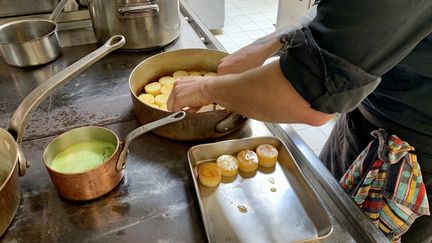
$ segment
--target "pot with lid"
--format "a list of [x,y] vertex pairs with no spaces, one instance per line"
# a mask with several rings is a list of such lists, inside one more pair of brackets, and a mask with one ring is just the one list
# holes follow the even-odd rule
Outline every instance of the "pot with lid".
[[88,6],[93,25],[94,32],[97,40],[101,43],[105,42],[109,37],[115,34],[120,34],[126,37],[126,44],[122,49],[136,51],[157,48],[167,45],[176,40],[180,33],[179,0],[88,0]]

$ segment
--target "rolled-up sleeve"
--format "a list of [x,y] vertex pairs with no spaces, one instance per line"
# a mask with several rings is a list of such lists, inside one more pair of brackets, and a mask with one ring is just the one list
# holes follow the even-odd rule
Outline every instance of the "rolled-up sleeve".
[[344,112],[351,111],[377,87],[380,81],[380,76],[396,65],[423,39],[429,34],[432,28],[432,23],[428,11],[432,11],[432,1],[414,0],[399,1],[387,0],[372,1],[368,0],[329,0],[320,2],[315,19],[307,26],[292,32],[284,36],[284,40],[289,42],[286,49],[280,54],[280,63],[282,71],[300,95],[310,104],[313,109],[327,113]]
[[283,73],[293,85],[299,94],[310,104],[312,108],[326,113],[345,112],[352,110],[370,93],[375,89],[379,82],[379,78],[364,71],[347,61],[320,48],[315,42],[310,32],[307,28],[303,28],[291,33],[288,39],[290,40],[288,51],[282,54],[280,59],[280,63]]

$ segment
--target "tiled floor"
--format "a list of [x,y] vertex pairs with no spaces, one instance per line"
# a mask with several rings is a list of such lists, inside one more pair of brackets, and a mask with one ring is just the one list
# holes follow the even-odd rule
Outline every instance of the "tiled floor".
[[222,30],[214,32],[217,38],[229,53],[233,52],[244,46],[265,35],[274,31],[274,25],[276,21],[278,0],[225,0],[225,25]]
[[[229,53],[234,52],[244,46],[265,35],[274,31],[274,26],[276,23],[278,0],[225,0],[225,25],[222,30],[212,30],[216,37]],[[324,125],[319,127],[313,127],[301,124],[293,124],[292,126],[313,151],[318,155],[323,147],[331,131],[335,122],[335,118]]]

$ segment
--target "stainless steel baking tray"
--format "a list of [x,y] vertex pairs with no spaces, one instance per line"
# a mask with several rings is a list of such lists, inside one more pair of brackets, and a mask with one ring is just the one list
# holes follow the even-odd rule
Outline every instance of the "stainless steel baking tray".
[[[282,141],[275,137],[253,137],[192,146],[188,152],[188,158],[203,220],[209,242],[295,242],[315,240],[326,237],[332,230],[332,225],[325,210],[313,190],[307,182],[289,151]],[[275,167],[271,169],[265,169],[260,167],[256,173],[252,174],[239,173],[235,178],[223,178],[219,186],[211,188],[200,185],[197,178],[197,165],[214,160],[222,154],[230,154],[235,155],[240,151],[246,149],[254,150],[260,144],[268,143],[274,145],[279,151],[278,161]]]

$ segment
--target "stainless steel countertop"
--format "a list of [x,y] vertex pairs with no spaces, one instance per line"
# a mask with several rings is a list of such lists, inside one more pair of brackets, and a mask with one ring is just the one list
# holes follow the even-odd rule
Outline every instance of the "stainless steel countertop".
[[[187,7],[182,7],[182,12],[187,18],[182,20],[180,38],[170,46],[149,52],[113,52],[73,79],[41,104],[31,118],[22,147],[31,164],[27,174],[20,179],[21,201],[17,214],[6,233],[0,238],[2,242],[206,242],[206,236],[188,165],[186,153],[190,147],[199,143],[190,143],[168,140],[151,133],[140,137],[130,148],[125,178],[113,191],[101,198],[88,202],[72,202],[59,197],[42,162],[42,153],[47,144],[58,134],[72,128],[88,125],[108,126],[121,138],[139,125],[133,115],[128,83],[129,74],[136,65],[146,58],[162,51],[186,48],[208,48],[221,49],[223,48]],[[250,120],[243,128],[218,140],[256,136],[273,135],[281,138],[293,154],[303,173],[319,197],[330,217],[333,227],[333,234],[320,242],[385,242],[384,238],[342,190],[313,153],[289,125],[271,124]],[[68,26],[59,32],[63,50],[62,56],[48,65],[32,68],[13,68],[0,60],[0,126],[7,130],[11,116],[22,100],[31,90],[57,72],[98,47],[87,20],[83,17],[77,30]]]

